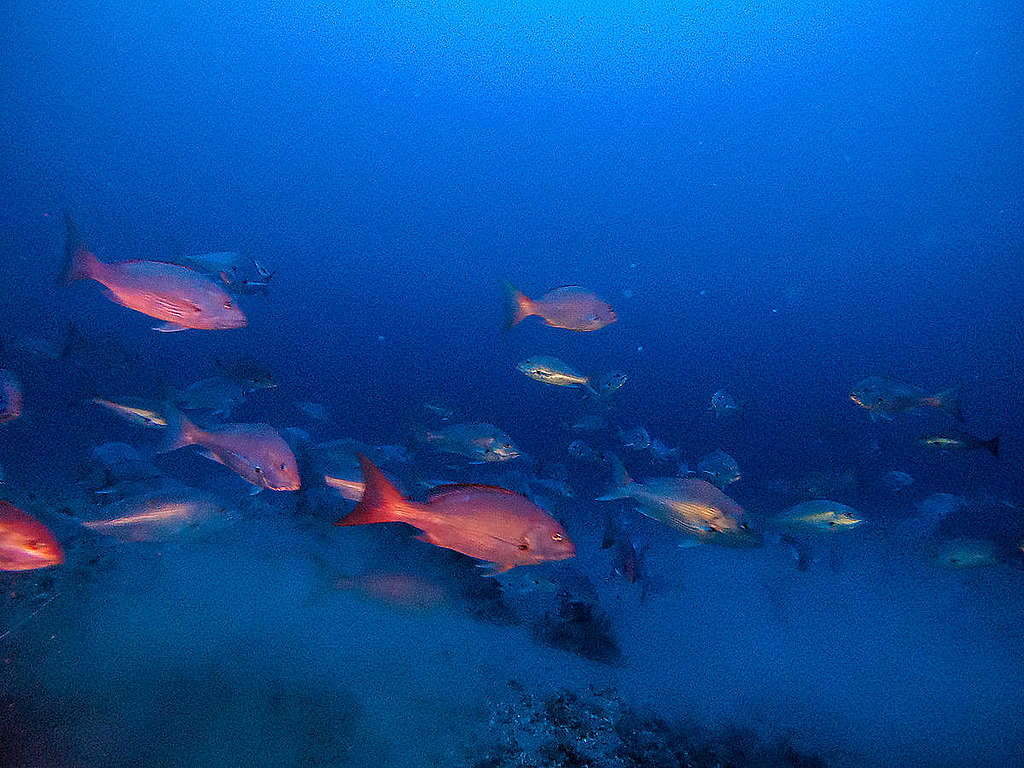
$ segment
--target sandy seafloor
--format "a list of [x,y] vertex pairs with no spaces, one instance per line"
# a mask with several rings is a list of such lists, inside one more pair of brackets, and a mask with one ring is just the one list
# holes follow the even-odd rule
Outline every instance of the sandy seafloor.
[[[613,687],[628,705],[715,729],[741,725],[771,740],[781,736],[836,765],[1020,765],[1024,759],[1024,727],[1014,706],[1024,685],[1021,572],[1008,567],[949,572],[866,534],[841,543],[841,568],[818,563],[805,573],[793,568],[787,548],[775,546],[756,551],[677,547],[674,536],[656,540],[648,558],[653,591],[642,605],[638,587],[614,578],[591,579],[622,653],[618,663],[602,664],[536,642],[526,626],[475,619],[461,602],[409,609],[332,586],[335,575],[403,566],[402,557],[418,565],[435,550],[412,540],[392,547],[383,559],[379,542],[406,538],[385,528],[337,529],[326,518],[299,516],[264,496],[239,502],[249,508],[236,523],[200,539],[166,544],[130,544],[77,535],[61,571],[5,576],[4,625],[24,620],[30,608],[56,592],[55,600],[1,641],[5,753],[17,752],[16,764],[46,766],[219,765],[468,766],[494,746],[490,715],[513,687],[535,693]],[[583,533],[576,563],[545,566],[557,581],[562,567],[607,574],[607,552]],[[506,600],[522,618],[550,610],[549,594],[509,589]],[[62,492],[48,502],[81,510],[75,493]],[[57,521],[65,540],[75,526]]]

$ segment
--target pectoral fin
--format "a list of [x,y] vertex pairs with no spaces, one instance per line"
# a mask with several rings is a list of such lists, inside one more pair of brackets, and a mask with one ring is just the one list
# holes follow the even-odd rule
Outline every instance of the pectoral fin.
[[154,326],[152,330],[163,333],[171,333],[189,330],[186,328],[171,322],[167,322],[157,326]]

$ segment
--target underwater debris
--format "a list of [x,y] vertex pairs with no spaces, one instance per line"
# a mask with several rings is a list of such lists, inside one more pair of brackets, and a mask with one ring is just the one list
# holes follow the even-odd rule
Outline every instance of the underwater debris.
[[576,691],[564,689],[549,695],[530,694],[519,681],[510,680],[508,698],[494,703],[488,725],[490,743],[476,745],[465,766],[476,768],[827,768],[826,758],[801,752],[786,738],[768,743],[752,731],[731,726],[714,733],[686,724],[671,724],[656,714],[634,710],[621,699],[615,689]]

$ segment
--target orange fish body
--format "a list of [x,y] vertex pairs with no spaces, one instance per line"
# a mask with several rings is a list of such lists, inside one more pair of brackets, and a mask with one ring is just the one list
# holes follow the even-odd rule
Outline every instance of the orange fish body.
[[176,264],[142,260],[134,260],[112,263],[101,263],[85,243],[72,220],[65,214],[67,229],[66,262],[61,281],[65,286],[79,279],[91,279],[104,285],[111,300],[121,305],[165,322],[158,330],[171,331],[188,329],[211,330],[239,328],[248,324],[245,315],[224,290],[197,271]]
[[540,316],[548,326],[581,332],[596,331],[616,321],[616,314],[612,307],[594,293],[579,286],[565,286],[552,290],[536,300],[531,299],[510,284],[506,283],[507,307],[506,328],[511,328],[530,316]]
[[23,404],[23,397],[16,377],[10,372],[6,370],[0,370],[0,425],[15,420],[21,415]]
[[281,491],[297,491],[301,486],[295,455],[277,430],[267,424],[228,424],[208,430],[200,429],[172,406],[166,406],[167,437],[159,452],[169,452],[190,445],[196,445],[204,448],[208,458],[223,464],[257,488]]
[[4,501],[0,501],[0,571],[19,571],[39,569],[63,563],[64,557],[62,549],[51,531],[43,524],[27,513]]
[[359,456],[365,484],[363,497],[352,513],[335,524],[346,526],[390,522],[404,522],[421,530],[420,540],[491,563],[496,574],[517,566],[571,558],[575,555],[575,548],[560,524],[545,511],[520,494],[498,487],[478,485],[449,485],[436,488],[426,503],[412,502],[404,498],[374,465],[365,456]]

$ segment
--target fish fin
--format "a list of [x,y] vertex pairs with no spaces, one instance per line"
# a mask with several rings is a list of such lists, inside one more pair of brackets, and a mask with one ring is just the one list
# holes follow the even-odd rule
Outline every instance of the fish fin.
[[263,488],[259,486],[254,485],[249,489],[248,494],[249,496],[253,496],[257,495],[262,492]]
[[93,278],[99,263],[97,258],[90,250],[69,214],[65,211],[64,215],[66,231],[65,258],[63,269],[58,279],[58,285],[69,285],[76,280]]
[[166,322],[162,324],[153,327],[152,330],[163,333],[171,333],[185,331],[189,329],[171,322]]
[[619,456],[613,452],[608,452],[606,455],[611,464],[612,472],[612,484],[606,493],[596,499],[598,501],[610,501],[629,497],[628,487],[633,483],[633,481]]
[[197,437],[202,436],[202,431],[180,412],[175,405],[166,401],[163,405],[163,409],[167,424],[165,435],[163,440],[157,449],[158,453],[170,452],[195,443]]
[[488,578],[493,577],[506,572],[515,567],[515,564],[509,563],[497,563],[488,562],[478,564],[477,567],[482,569],[486,569],[483,575]]
[[402,509],[406,504],[406,500],[384,475],[366,456],[359,453],[358,457],[364,478],[364,490],[362,498],[351,513],[341,520],[336,521],[335,525],[348,526],[403,521]]
[[994,457],[999,458],[999,451],[1000,435],[997,435],[990,440],[981,442],[982,444]]
[[506,316],[504,329],[508,330],[515,326],[528,316],[532,314],[532,303],[530,299],[506,280],[504,283],[504,287],[506,298]]
[[958,421],[963,422],[964,419],[959,400],[960,386],[956,385],[940,392],[932,398],[926,398],[927,404],[938,408],[945,411],[954,417]]
[[197,452],[205,458],[214,462],[224,464],[223,460],[214,453],[214,452],[207,448],[202,448]]
[[685,549],[694,548],[698,547],[702,545],[701,541],[695,538],[687,536],[682,542],[678,543],[678,548]]

